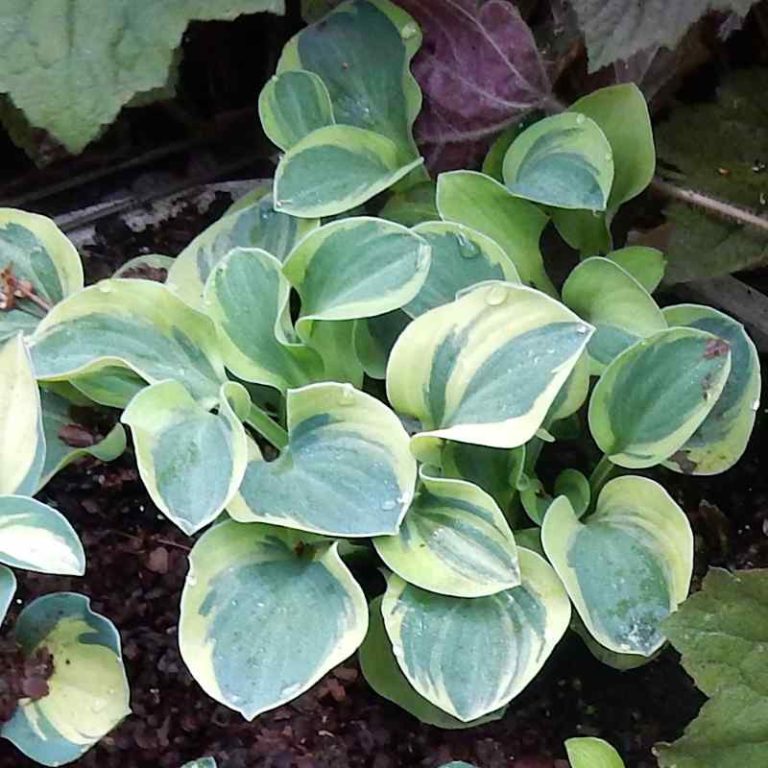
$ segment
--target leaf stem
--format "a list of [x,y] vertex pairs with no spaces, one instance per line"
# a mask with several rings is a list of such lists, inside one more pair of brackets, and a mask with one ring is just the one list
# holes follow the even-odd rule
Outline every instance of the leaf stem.
[[257,406],[252,404],[249,412],[245,419],[246,423],[250,426],[269,442],[279,450],[284,449],[287,445],[289,440],[287,431],[278,424],[266,413]]
[[592,502],[594,503],[603,487],[619,468],[610,460],[608,456],[604,455],[600,460],[591,474],[589,480],[592,496]]

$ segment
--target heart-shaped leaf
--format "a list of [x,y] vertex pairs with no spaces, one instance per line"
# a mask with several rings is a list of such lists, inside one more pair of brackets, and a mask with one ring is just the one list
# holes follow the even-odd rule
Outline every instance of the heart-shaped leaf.
[[129,689],[123,665],[118,631],[108,619],[92,611],[88,597],[71,593],[55,593],[38,598],[24,609],[16,622],[15,637],[27,657],[43,647],[53,656],[53,674],[48,680],[48,694],[36,700],[28,698],[21,699],[11,719],[3,725],[0,734],[35,762],[48,766],[59,766],[76,760],[116,726],[129,712]]
[[625,476],[609,481],[599,495],[595,512],[581,522],[567,498],[562,496],[555,500],[547,512],[542,529],[542,542],[547,555],[564,584],[586,628],[600,644],[617,653],[650,656],[666,642],[659,625],[687,596],[693,567],[693,535],[687,517],[661,486],[647,478]]
[[659,332],[635,344],[616,357],[604,372],[592,393],[589,408],[589,423],[592,434],[599,447],[615,464],[630,468],[641,468],[653,466],[671,457],[688,441],[714,407],[728,378],[731,367],[731,352],[728,344],[710,333],[691,328],[671,328]]
[[384,622],[398,663],[408,681],[418,693],[436,706],[460,720],[468,722],[499,709],[519,694],[540,670],[567,628],[570,617],[570,602],[556,574],[543,558],[529,550],[519,549],[522,585],[488,597],[460,598],[437,595],[410,585],[394,574],[390,576],[382,604]]
[[242,525],[229,520],[213,527],[200,538],[190,554],[190,568],[182,595],[179,634],[180,651],[188,668],[207,694],[251,720],[257,715],[280,706],[310,688],[327,672],[350,656],[360,645],[366,633],[368,618],[365,596],[337,553],[337,546],[301,533],[266,525]]
[[413,497],[416,475],[416,463],[409,450],[409,439],[398,418],[379,401],[347,384],[321,383],[289,391],[287,397],[289,444],[277,460],[267,463],[255,457],[250,461],[239,493],[227,507],[231,515],[241,522],[262,521],[321,534],[350,537],[365,537],[396,534]]
[[565,746],[571,768],[625,768],[624,763],[616,750],[607,742],[601,739],[593,737],[578,737],[565,740]]
[[412,322],[401,334],[392,351],[387,372],[387,390],[390,402],[399,413],[419,420],[426,437],[437,437],[493,447],[510,448],[522,445],[535,435],[555,398],[589,339],[592,329],[564,306],[538,291],[518,285],[496,282],[483,284],[450,303],[429,311]]

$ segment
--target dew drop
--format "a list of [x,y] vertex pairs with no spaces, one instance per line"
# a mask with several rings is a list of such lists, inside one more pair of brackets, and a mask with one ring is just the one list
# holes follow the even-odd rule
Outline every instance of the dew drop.
[[589,330],[587,326],[585,325],[578,325],[576,329],[576,332],[580,334],[586,334]]
[[355,400],[355,388],[349,383],[342,385],[341,392],[339,398],[339,405],[344,406],[352,405]]
[[580,125],[584,124],[586,119],[584,115],[582,114],[578,114],[576,118],[576,124]]
[[419,272],[425,271],[429,268],[431,261],[431,250],[427,247],[421,247],[416,257],[416,270]]
[[486,303],[491,306],[497,306],[503,304],[509,296],[508,291],[506,287],[502,285],[497,285],[490,288],[487,293],[485,299]]
[[458,236],[459,252],[461,256],[466,259],[474,259],[480,255],[480,249],[475,242],[470,240],[463,234]]
[[756,398],[751,404],[751,410],[756,411],[759,409],[760,402],[759,398]]
[[389,511],[393,510],[397,506],[397,502],[392,500],[385,500],[381,505],[381,509],[385,511]]
[[401,34],[402,39],[407,40],[415,36],[418,32],[418,25],[414,22],[409,22],[402,27]]
[[609,151],[605,153],[604,157],[605,161],[611,161],[613,158],[612,153]]
[[102,281],[97,284],[97,288],[100,293],[107,294],[111,293],[113,289],[111,283],[108,281]]

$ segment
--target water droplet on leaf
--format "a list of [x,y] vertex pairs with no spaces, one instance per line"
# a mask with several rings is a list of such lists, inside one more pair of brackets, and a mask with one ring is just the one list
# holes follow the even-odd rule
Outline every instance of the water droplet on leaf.
[[404,25],[401,31],[401,35],[402,39],[406,40],[411,38],[415,36],[418,32],[418,25],[414,22],[409,22]]
[[583,114],[578,114],[576,118],[576,124],[581,125],[585,122],[586,118]]
[[491,287],[487,292],[485,299],[487,304],[491,306],[497,306],[503,304],[508,297],[509,293],[507,288],[502,285],[497,285]]

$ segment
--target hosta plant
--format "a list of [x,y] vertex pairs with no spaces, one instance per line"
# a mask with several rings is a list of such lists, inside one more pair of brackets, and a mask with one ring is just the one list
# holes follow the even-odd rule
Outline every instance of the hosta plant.
[[[653,174],[653,143],[645,102],[633,85],[607,88],[499,140],[482,172],[457,170],[429,180],[410,131],[421,101],[408,65],[420,42],[419,28],[406,13],[385,0],[352,0],[289,42],[259,105],[264,129],[283,152],[273,183],[256,189],[192,242],[171,265],[166,284],[119,275],[87,288],[75,286],[37,302],[44,286],[23,247],[0,251],[30,311],[11,347],[29,354],[42,393],[122,410],[122,422],[130,428],[140,475],[158,509],[194,540],[180,608],[179,644],[187,666],[207,694],[251,719],[298,696],[356,650],[371,687],[424,721],[448,729],[497,718],[542,668],[570,624],[601,659],[620,668],[644,663],[665,644],[661,623],[688,594],[694,542],[686,516],[660,484],[636,469],[711,474],[728,469],[744,452],[761,387],[756,352],[739,323],[705,306],[659,307],[652,295],[663,275],[664,259],[655,249],[613,247],[610,224],[620,205],[643,190]],[[553,283],[538,241],[550,221],[583,258],[561,286]],[[48,275],[62,274],[64,257],[8,212]],[[578,457],[577,466],[562,468],[562,455]]]

